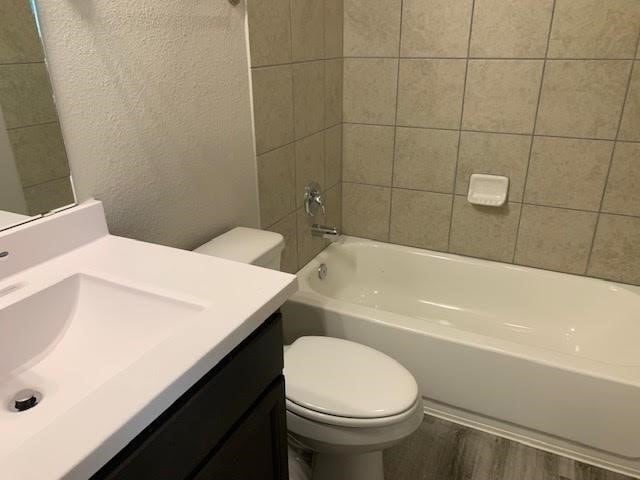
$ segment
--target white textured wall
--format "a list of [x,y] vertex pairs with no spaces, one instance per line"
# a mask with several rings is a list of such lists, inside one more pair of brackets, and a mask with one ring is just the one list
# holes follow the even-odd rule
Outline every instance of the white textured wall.
[[104,201],[111,233],[183,248],[191,248],[234,225],[258,226],[256,170],[252,135],[244,4],[233,8],[227,0],[37,0],[51,75],[76,190],[79,200],[94,197]]

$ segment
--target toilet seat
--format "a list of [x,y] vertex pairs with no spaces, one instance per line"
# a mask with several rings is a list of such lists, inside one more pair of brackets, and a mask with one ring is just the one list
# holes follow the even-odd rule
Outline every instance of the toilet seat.
[[390,425],[402,422],[413,415],[418,397],[418,386],[412,375],[398,362],[384,354],[367,346],[340,339],[328,337],[301,337],[285,350],[285,368],[287,409],[299,416],[316,422],[345,427],[373,427]]
[[387,448],[395,444],[415,431],[422,422],[424,411],[422,400],[418,399],[402,420],[391,424],[381,425],[370,424],[356,426],[336,425],[323,421],[316,421],[297,414],[287,409],[287,427],[291,435],[304,446],[315,452],[349,454],[369,452]]
[[413,405],[408,409],[400,414],[391,416],[376,418],[360,418],[344,417],[317,412],[306,408],[295,403],[288,399],[286,399],[286,407],[287,411],[294,413],[299,416],[315,422],[344,427],[380,427],[399,423],[413,415],[414,406]]

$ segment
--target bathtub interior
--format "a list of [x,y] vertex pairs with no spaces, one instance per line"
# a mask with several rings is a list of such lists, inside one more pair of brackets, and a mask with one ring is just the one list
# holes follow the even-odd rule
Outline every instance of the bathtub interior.
[[[425,328],[430,324],[459,330],[619,366],[640,366],[640,353],[636,339],[640,337],[640,288],[600,280],[415,249],[348,237],[341,243],[331,245],[298,273],[302,289],[328,299],[407,316],[424,322]],[[321,263],[326,264],[328,275],[321,280],[316,272]]]

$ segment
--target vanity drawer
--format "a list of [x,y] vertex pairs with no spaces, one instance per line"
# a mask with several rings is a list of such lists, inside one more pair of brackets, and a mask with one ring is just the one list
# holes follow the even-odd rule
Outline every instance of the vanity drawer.
[[[232,430],[237,429],[240,421],[282,374],[283,359],[281,314],[277,312],[226,357],[98,472],[92,478],[96,479],[123,480],[165,479],[176,480],[187,478],[197,471],[210,454],[226,440]],[[286,431],[281,434],[286,439]],[[285,393],[281,392],[283,402]]]

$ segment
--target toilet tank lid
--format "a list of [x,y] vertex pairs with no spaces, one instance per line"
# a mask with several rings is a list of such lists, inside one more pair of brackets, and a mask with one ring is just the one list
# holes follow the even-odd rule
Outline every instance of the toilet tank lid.
[[260,259],[274,255],[279,255],[284,247],[284,237],[280,234],[273,232],[243,227],[237,227],[215,238],[194,250],[197,252],[209,255],[249,264],[254,264]]

